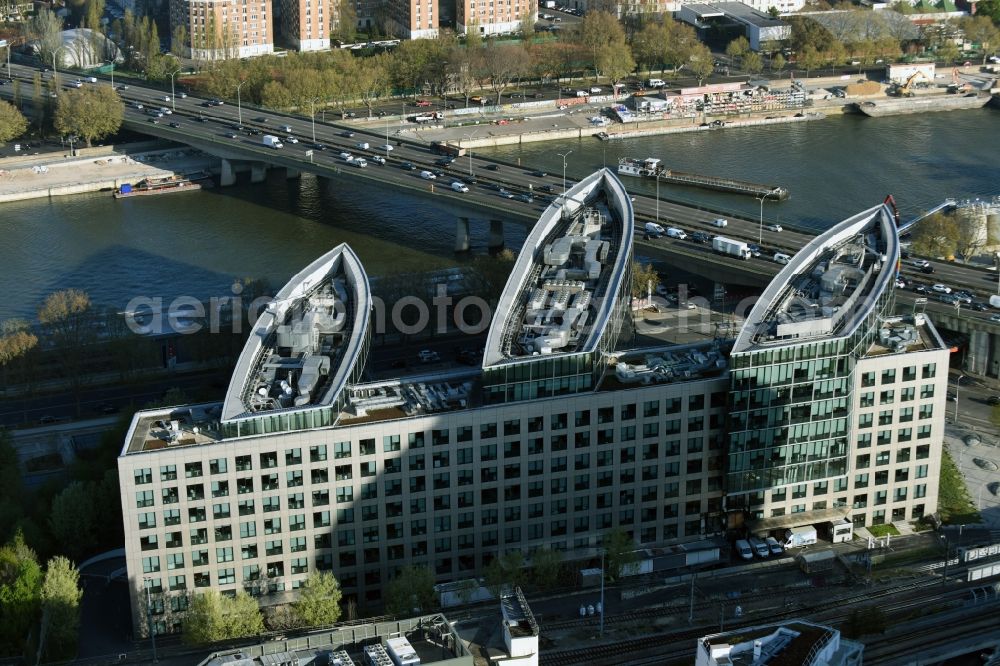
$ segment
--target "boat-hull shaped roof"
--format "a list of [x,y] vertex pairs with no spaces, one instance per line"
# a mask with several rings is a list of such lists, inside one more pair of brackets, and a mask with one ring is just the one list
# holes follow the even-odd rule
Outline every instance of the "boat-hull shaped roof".
[[[290,279],[259,316],[238,360],[226,394],[221,416],[223,422],[254,416],[269,412],[304,410],[333,405],[345,386],[364,348],[372,303],[369,282],[360,259],[345,242],[311,263]],[[331,309],[343,317],[336,324],[343,341],[337,349],[333,365],[325,368],[321,389],[305,404],[260,411],[254,410],[248,402],[254,388],[255,375],[274,349],[276,333],[294,313],[292,309],[303,307],[320,287],[328,287],[334,281],[338,283],[337,304]]]
[[525,301],[537,286],[538,268],[545,263],[543,256],[546,246],[566,223],[566,215],[573,215],[587,208],[600,198],[610,215],[615,218],[615,237],[610,244],[613,248],[607,265],[608,275],[601,274],[601,295],[596,295],[590,306],[593,314],[587,325],[587,330],[580,344],[573,348],[576,353],[591,352],[595,349],[610,320],[622,282],[627,279],[632,253],[634,216],[631,200],[624,186],[612,170],[604,168],[588,176],[556,199],[544,211],[526,239],[501,296],[487,339],[483,361],[483,368],[527,360],[532,356],[510,354],[503,347],[512,327],[517,327],[519,323],[513,320],[523,308]]

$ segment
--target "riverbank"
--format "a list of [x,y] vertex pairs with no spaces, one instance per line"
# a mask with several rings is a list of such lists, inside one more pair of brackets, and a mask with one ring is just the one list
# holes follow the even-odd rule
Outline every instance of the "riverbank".
[[128,146],[123,146],[105,155],[93,156],[44,155],[5,160],[0,171],[0,203],[101,191],[111,191],[126,183],[134,183],[145,178],[162,178],[205,170],[215,166],[218,160],[193,148],[169,148],[131,152]]

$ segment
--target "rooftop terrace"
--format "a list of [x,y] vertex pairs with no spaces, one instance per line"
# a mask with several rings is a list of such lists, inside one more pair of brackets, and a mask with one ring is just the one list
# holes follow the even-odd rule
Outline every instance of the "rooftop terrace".
[[832,628],[803,621],[797,620],[741,629],[699,638],[697,666],[809,666],[828,666],[853,663],[852,658],[861,654],[864,645],[841,639],[839,632]]

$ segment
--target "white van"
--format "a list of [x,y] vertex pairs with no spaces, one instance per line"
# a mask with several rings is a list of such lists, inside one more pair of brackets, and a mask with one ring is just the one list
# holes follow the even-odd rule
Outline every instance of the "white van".
[[682,240],[687,238],[687,234],[683,230],[676,228],[666,228],[666,234],[668,237]]
[[773,260],[775,263],[783,264],[788,264],[791,258],[790,255],[783,253],[774,253]]
[[735,548],[742,560],[752,560],[754,556],[749,542],[743,539],[735,541]]
[[645,232],[650,236],[655,238],[664,235],[665,231],[661,225],[651,222],[645,223]]
[[714,227],[724,228],[728,226],[728,221],[723,218],[718,218],[710,222]]
[[365,142],[360,142],[356,144],[356,148],[360,150],[368,150],[370,146],[369,147],[369,143]]
[[650,78],[647,82],[647,86],[653,88],[660,88],[664,87],[667,83],[663,80],[658,78]]
[[456,181],[451,183],[451,188],[455,191],[463,193],[468,193],[469,189],[464,183],[459,181]]
[[754,537],[750,537],[749,543],[755,554],[760,558],[765,559],[769,557],[770,553],[769,547],[765,542]]

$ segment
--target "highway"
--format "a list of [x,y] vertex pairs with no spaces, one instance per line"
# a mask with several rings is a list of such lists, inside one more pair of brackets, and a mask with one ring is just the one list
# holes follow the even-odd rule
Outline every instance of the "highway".
[[[477,153],[464,156],[447,165],[424,145],[394,137],[392,124],[383,133],[346,124],[315,122],[303,116],[268,111],[227,103],[212,106],[206,98],[190,95],[171,99],[168,92],[129,81],[126,89],[120,81],[116,84],[125,104],[125,125],[135,131],[196,146],[238,160],[252,160],[368,182],[374,186],[386,185],[439,200],[443,207],[476,211],[484,217],[531,224],[563,189],[562,173],[545,174],[532,168],[480,157]],[[686,240],[665,238],[637,241],[637,247],[654,249],[683,269],[712,278],[711,266],[723,264],[748,278],[750,284],[764,285],[782,267],[771,259],[776,251],[792,254],[814,236],[787,228],[780,232],[769,230],[757,221],[729,218],[729,225],[722,230],[710,224],[719,214],[639,194],[634,196],[637,231],[641,236],[646,221],[657,221],[664,226],[677,226],[689,233]],[[899,302],[910,305],[916,297],[927,296],[926,312],[955,314],[955,306],[940,302],[938,293],[918,294],[911,291],[913,283],[929,286],[938,283],[971,291],[976,301],[985,305],[990,295],[997,292],[997,273],[983,268],[933,261],[934,274],[923,274],[904,260],[902,273],[908,283],[907,289],[896,290]],[[709,242],[696,242],[691,235],[693,230],[761,244],[761,256],[745,262],[713,254]],[[981,328],[1000,331],[1000,324],[989,319],[1000,310],[974,311],[966,306],[960,313]],[[22,81],[22,95],[29,89],[37,68],[12,64],[11,74]],[[278,135],[285,144],[277,150],[263,145],[262,135]],[[344,152],[367,159],[367,168],[354,167],[340,155]],[[77,75],[62,71],[59,76],[65,90],[73,87]],[[454,191],[450,185],[458,179],[470,186],[468,194]],[[163,107],[173,112],[154,119],[148,111]],[[12,86],[0,86],[0,95],[11,97]],[[423,171],[437,172],[433,180],[420,177]],[[111,85],[107,78],[83,85]],[[863,201],[858,207],[879,203]],[[384,166],[374,160],[385,157]]]

